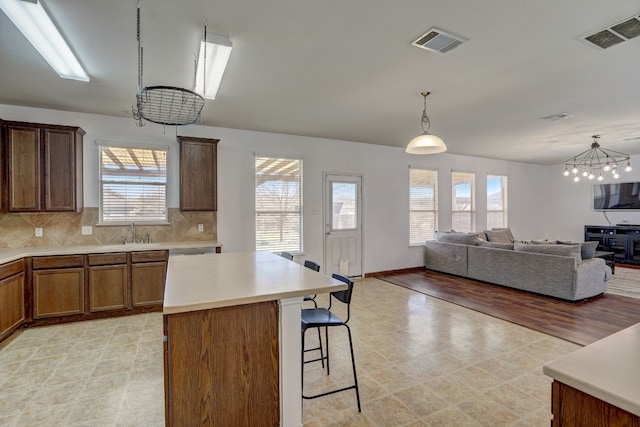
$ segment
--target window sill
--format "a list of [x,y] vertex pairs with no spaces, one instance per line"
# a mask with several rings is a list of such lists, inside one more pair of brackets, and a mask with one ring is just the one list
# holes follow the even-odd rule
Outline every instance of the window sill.
[[106,222],[95,224],[96,227],[123,226],[130,226],[132,222],[137,226],[169,226],[172,224],[167,221],[128,221],[130,222],[122,221],[116,222]]

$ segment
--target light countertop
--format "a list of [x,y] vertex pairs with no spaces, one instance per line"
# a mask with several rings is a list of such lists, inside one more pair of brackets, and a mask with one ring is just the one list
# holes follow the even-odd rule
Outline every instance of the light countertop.
[[543,371],[547,376],[631,413],[640,416],[640,323],[639,323],[558,359],[548,363],[543,367]]
[[163,309],[164,314],[170,314],[290,298],[319,293],[326,293],[346,289],[346,284],[269,252],[238,252],[232,253],[171,256],[169,259]]
[[163,242],[153,243],[145,243],[109,245],[85,245],[58,247],[28,247],[0,249],[0,263],[10,262],[21,258],[35,256],[67,255],[97,253],[125,252],[155,250],[185,249],[194,248],[222,247],[222,243],[218,241],[210,240],[206,241]]

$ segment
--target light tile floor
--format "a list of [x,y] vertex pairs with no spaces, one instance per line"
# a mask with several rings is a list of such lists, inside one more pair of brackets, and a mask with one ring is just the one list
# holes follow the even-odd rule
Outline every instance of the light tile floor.
[[[355,284],[351,322],[363,413],[357,413],[354,390],[304,402],[304,426],[548,426],[550,415],[550,379],[542,374],[542,364],[575,350],[580,346],[375,279],[368,278]],[[164,420],[162,339],[162,318],[159,312],[128,317],[30,329],[23,332],[0,348],[0,426],[163,426]],[[342,327],[330,332],[331,375],[327,376],[318,363],[305,365],[305,392],[312,393],[349,383],[352,379],[346,332]],[[307,333],[309,342],[317,339],[315,334]],[[319,295],[320,304],[326,304],[326,296]]]

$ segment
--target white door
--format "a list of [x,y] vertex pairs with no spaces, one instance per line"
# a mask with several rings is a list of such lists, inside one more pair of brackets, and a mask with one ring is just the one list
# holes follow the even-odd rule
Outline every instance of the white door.
[[325,174],[324,185],[325,204],[324,209],[325,231],[325,240],[324,245],[325,249],[324,264],[326,274],[338,273],[353,277],[362,275],[362,176],[356,175],[347,175]]

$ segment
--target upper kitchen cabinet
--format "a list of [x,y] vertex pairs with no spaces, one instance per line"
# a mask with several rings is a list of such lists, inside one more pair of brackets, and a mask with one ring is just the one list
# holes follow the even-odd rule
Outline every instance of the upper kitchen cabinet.
[[184,211],[217,211],[217,144],[220,140],[212,139],[178,136],[177,138],[180,144],[180,209]]
[[71,211],[80,212],[83,206],[82,167],[83,137],[85,133],[81,128],[75,127],[19,122],[2,122],[2,145],[6,160],[4,165],[6,182],[3,191],[3,208],[10,212],[58,212]]

